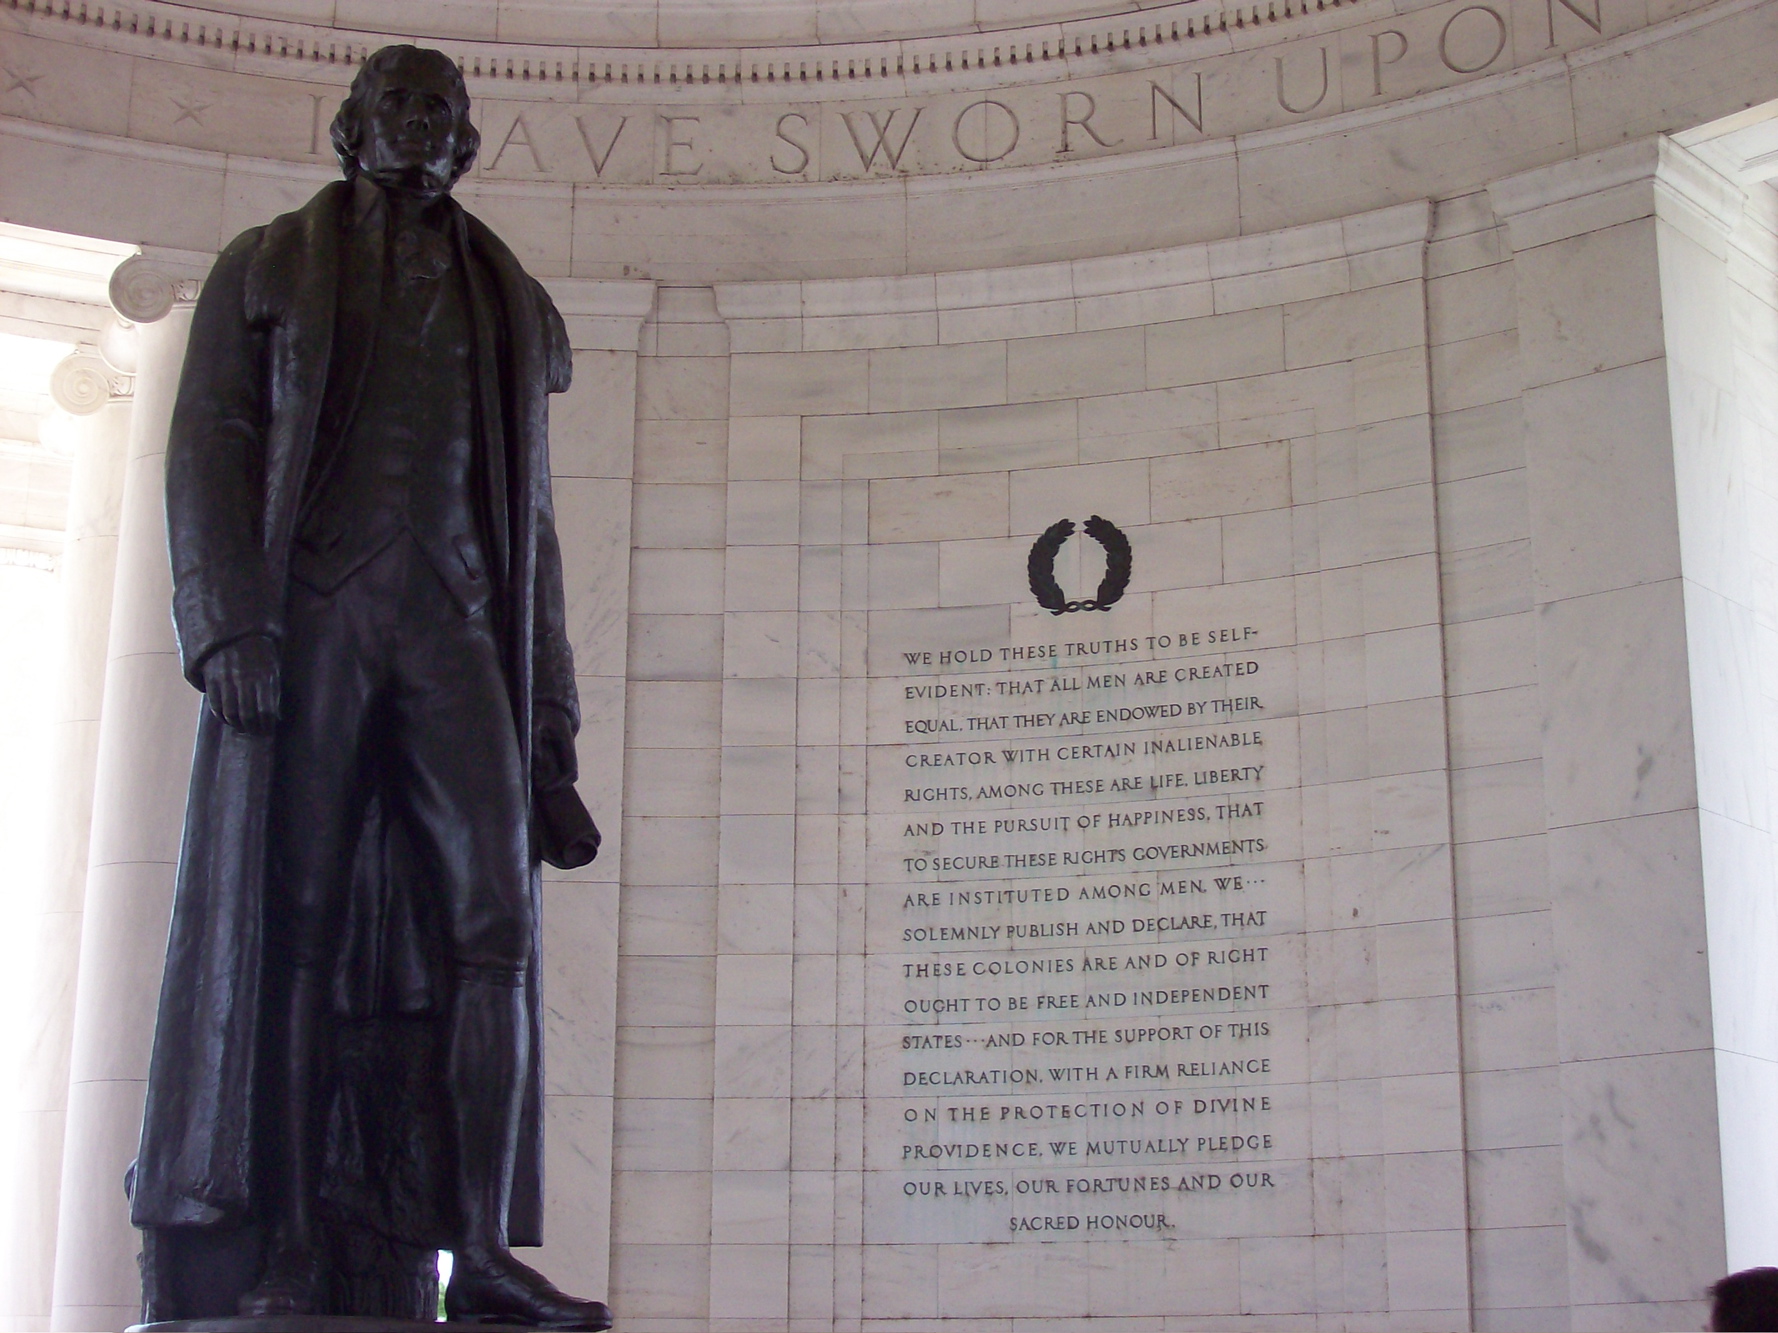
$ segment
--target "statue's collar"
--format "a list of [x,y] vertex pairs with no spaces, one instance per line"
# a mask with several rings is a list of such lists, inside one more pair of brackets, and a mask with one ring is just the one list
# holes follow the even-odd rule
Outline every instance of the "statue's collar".
[[[348,216],[354,228],[375,224],[386,225],[392,210],[385,189],[361,173],[353,177]],[[450,196],[441,194],[433,205],[425,209],[423,214],[433,227],[443,230],[448,226]]]

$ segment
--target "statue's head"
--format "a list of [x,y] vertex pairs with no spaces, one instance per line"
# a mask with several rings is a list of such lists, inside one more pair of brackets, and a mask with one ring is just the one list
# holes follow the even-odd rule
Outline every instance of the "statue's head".
[[360,69],[331,126],[331,141],[348,180],[362,173],[383,186],[430,194],[445,191],[470,167],[479,147],[479,134],[469,119],[469,97],[460,71],[443,52],[406,45],[392,45],[375,52]]

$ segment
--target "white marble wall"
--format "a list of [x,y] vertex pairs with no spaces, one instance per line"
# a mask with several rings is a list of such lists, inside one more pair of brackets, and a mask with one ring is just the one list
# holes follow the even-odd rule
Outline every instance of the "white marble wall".
[[[965,1263],[951,1247],[872,1244],[865,1183],[865,684],[872,612],[986,606],[1015,586],[1038,512],[1148,505],[1139,553],[1198,569],[1192,523],[1219,525],[1212,583],[1258,577],[1285,551],[1290,575],[1318,589],[1298,604],[1298,634],[1335,594],[1301,547],[1305,507],[1321,503],[1299,449],[1289,481],[1298,536],[1283,546],[1253,479],[1197,460],[1208,450],[1301,439],[1318,394],[1310,368],[1267,381],[1252,310],[1287,310],[1356,361],[1390,334],[1383,308],[1360,310],[1342,293],[1377,282],[1363,227],[1136,259],[886,281],[666,289],[640,361],[613,1294],[636,1328],[850,1327],[852,1321],[1081,1314],[1067,1255]],[[1697,1322],[1703,1285],[1726,1268],[1769,1258],[1762,1138],[1749,1128],[1769,1114],[1764,982],[1771,851],[1766,810],[1764,538],[1751,515],[1766,501],[1759,447],[1771,308],[1769,209],[1681,152],[1650,141],[1438,202],[1422,259],[1414,259],[1421,405],[1429,415],[1443,690],[1439,766],[1448,775],[1460,1210],[1459,1307],[1450,1318],[1479,1328],[1654,1327]],[[1326,1317],[1391,1307],[1387,1251],[1331,1286],[1324,1266],[1306,1286],[1255,1269],[1224,1305],[1173,1318]],[[1250,445],[1240,408],[1252,388],[1307,395],[1252,410],[1263,424]],[[1678,409],[1676,384],[1706,383],[1716,406]],[[1162,1316],[1135,1288],[1099,1309]],[[1432,1326],[1443,1318],[1405,1303],[1396,1323]],[[1338,236],[1328,257],[1309,257],[1319,236]],[[1305,729],[1304,782],[1319,760]]]
[[[1460,1085],[1423,270],[1428,209],[1423,205],[1244,242],[1079,264],[919,279],[664,289],[640,359],[613,1232],[613,1299],[634,1329],[834,1327],[899,1320],[1124,1317],[1387,1318],[1455,1328],[1469,1322]],[[1024,550],[1055,514],[1097,507],[1129,524],[1141,572],[1104,632],[1131,632],[1256,589],[1281,589],[1292,683],[1281,717],[1303,736],[1302,832],[1312,950],[1305,977],[1317,1102],[1301,1221],[1272,1240],[1161,1242],[1151,1265],[1133,1247],[913,1245],[869,1214],[866,896],[883,856],[867,849],[868,641],[928,609],[961,625],[981,611],[1047,633],[1023,586]],[[1125,1275],[1103,1288],[1083,1276],[1106,1266]]]
[[[544,1266],[565,1285],[602,1289],[637,1332],[1064,1327],[1091,1313],[1129,1329],[1695,1327],[1703,1286],[1727,1268],[1778,1259],[1778,1160],[1764,1140],[1778,1103],[1768,961],[1777,942],[1770,798],[1778,722],[1777,484],[1770,466],[1778,372],[1777,204],[1749,146],[1730,164],[1710,136],[1651,138],[1766,95],[1769,2],[1612,16],[1610,40],[1558,61],[1514,48],[1522,69],[1386,105],[1359,106],[1373,16],[1341,77],[1355,101],[1330,119],[1106,160],[926,179],[695,187],[476,177],[462,191],[550,284],[571,328],[577,384],[554,408],[555,488],[583,701],[583,787],[608,839],[594,867],[547,880],[549,1209]],[[1135,543],[1135,583],[1097,632],[1141,635],[1210,607],[1279,605],[1271,830],[1300,887],[1280,951],[1278,1023],[1299,1051],[1288,1116],[1302,1207],[1142,1240],[990,1243],[883,1203],[885,1067],[883,894],[902,851],[879,768],[897,719],[885,653],[951,631],[1011,647],[1058,632],[1024,592],[1026,552],[1048,522],[1108,514]],[[122,1319],[134,1255],[115,1187],[129,1152],[176,820],[153,796],[180,789],[192,696],[169,674],[151,488],[138,484],[126,523],[109,708],[127,743],[104,752],[81,1002],[93,1015],[75,1059],[58,1299],[66,1325]],[[211,249],[330,176],[312,161],[222,158],[209,140],[143,145],[141,120],[95,129],[26,113],[10,89],[0,209],[12,216]],[[17,19],[1,52],[37,59],[58,42]],[[1775,119],[1765,110],[1733,122],[1745,138]]]

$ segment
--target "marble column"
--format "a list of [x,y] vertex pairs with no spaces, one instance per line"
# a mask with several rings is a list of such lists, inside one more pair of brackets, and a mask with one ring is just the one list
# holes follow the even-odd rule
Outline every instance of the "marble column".
[[122,1178],[135,1153],[198,701],[180,674],[169,616],[170,578],[165,548],[162,474],[167,432],[197,288],[195,257],[146,255],[120,265],[110,287],[114,306],[139,324],[136,391],[121,492],[114,592],[109,627],[73,1020],[54,1276],[51,1327],[61,1329],[119,1328],[139,1317],[138,1238],[129,1223]]
[[0,1256],[5,1318],[11,1328],[48,1327],[78,958],[101,702],[105,676],[123,469],[132,411],[134,328],[117,323],[100,338],[110,363],[85,352],[73,354],[58,366],[50,386],[59,410],[43,424],[43,435],[72,460],[65,537],[60,566],[60,596],[64,609],[59,650],[59,692],[54,702],[48,859],[27,961],[31,973],[14,1152],[15,1173],[3,1223],[5,1244]]

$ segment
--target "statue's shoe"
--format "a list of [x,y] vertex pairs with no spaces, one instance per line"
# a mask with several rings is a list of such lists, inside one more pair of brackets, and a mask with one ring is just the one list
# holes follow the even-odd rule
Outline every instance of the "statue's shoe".
[[445,1300],[447,1318],[454,1321],[503,1323],[555,1330],[607,1331],[612,1325],[612,1312],[602,1301],[578,1299],[564,1294],[540,1274],[503,1251],[488,1251],[473,1255],[460,1251],[453,1253],[454,1265]]
[[319,1257],[306,1249],[294,1248],[279,1248],[271,1255],[260,1283],[238,1299],[237,1307],[239,1315],[253,1317],[322,1314],[325,1307],[326,1275]]

